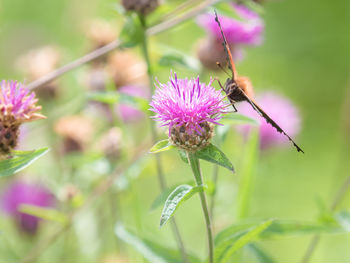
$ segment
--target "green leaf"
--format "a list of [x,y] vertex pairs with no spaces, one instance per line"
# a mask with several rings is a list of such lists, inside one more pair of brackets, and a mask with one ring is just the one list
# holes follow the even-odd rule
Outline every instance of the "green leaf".
[[225,124],[245,124],[249,125],[258,126],[259,124],[260,123],[256,120],[241,114],[235,113],[231,113],[233,114],[227,114],[221,119],[220,123]]
[[173,215],[176,210],[180,205],[191,197],[196,193],[200,191],[203,191],[203,186],[199,186],[195,187],[188,185],[180,185],[169,195],[165,203],[161,216],[160,223],[160,227],[162,227]]
[[144,34],[142,26],[140,21],[137,15],[136,14],[132,14],[126,17],[126,21],[123,27],[119,36],[119,38],[122,42],[122,47],[126,47],[129,48],[139,44],[142,43],[143,39],[143,34]]
[[[155,263],[182,263],[183,261],[178,251],[171,249],[165,247],[154,242],[146,239],[142,239],[136,236],[132,233],[125,229],[124,225],[117,224],[115,228],[115,233],[118,238],[132,246],[136,250],[146,259],[150,262]],[[190,262],[195,263],[199,263],[201,262],[198,258],[191,255],[188,255]]]
[[37,206],[31,205],[23,204],[19,206],[19,211],[23,213],[38,217],[46,220],[58,222],[64,224],[68,221],[66,215],[56,210]]
[[[327,233],[341,233],[345,231],[341,228],[335,224],[322,224],[313,222],[309,222],[290,220],[275,220],[271,225],[260,234],[260,239],[272,239],[284,237],[289,237],[294,236]],[[216,247],[227,240],[235,238],[239,234],[246,231],[250,228],[254,226],[254,223],[246,223],[238,223],[231,226],[218,233],[215,238]]]
[[231,162],[221,150],[212,144],[209,145],[203,149],[196,152],[195,154],[197,158],[202,159],[215,164],[219,165],[228,169],[233,172],[234,172],[234,168]]
[[335,217],[340,226],[342,226],[342,227],[345,231],[350,232],[350,212],[346,211],[340,211]]
[[2,160],[0,162],[0,176],[9,176],[18,172],[22,170],[38,159],[49,151],[48,148],[41,148],[41,149],[30,151],[14,151],[12,152],[12,156],[10,159]]
[[262,249],[255,244],[249,244],[247,247],[251,252],[257,259],[260,263],[275,263],[276,261]]
[[249,211],[250,200],[251,198],[251,194],[253,190],[255,178],[255,173],[257,162],[258,157],[259,141],[259,137],[257,129],[253,129],[249,134],[249,139],[247,144],[245,148],[243,162],[241,170],[241,176],[239,184],[239,188],[237,200],[237,212],[239,220],[246,217]]
[[175,148],[175,146],[169,142],[169,140],[165,139],[167,140],[162,140],[158,142],[153,146],[152,147],[149,152],[152,153],[157,153],[169,150]]
[[90,100],[92,100],[107,104],[110,104],[123,103],[131,105],[142,111],[146,113],[149,113],[148,108],[149,110],[149,105],[147,100],[143,98],[135,96],[119,93],[115,91],[104,91],[102,92],[92,92],[88,93],[87,98]]
[[158,62],[159,65],[165,67],[177,67],[181,66],[191,70],[195,71],[199,68],[198,67],[192,60],[188,59],[188,56],[183,55],[185,54],[174,53],[170,53],[172,54],[167,54],[161,57]]
[[179,149],[178,152],[179,150],[179,155],[182,161],[183,161],[188,164],[188,161],[186,152],[183,150]]
[[[152,211],[161,206],[164,204],[168,197],[178,186],[179,185],[175,185],[175,186],[168,187],[168,188],[161,192],[161,193],[153,202],[150,208],[150,211]],[[192,181],[185,183],[190,185],[192,182]]]
[[240,249],[251,242],[256,240],[262,232],[268,228],[273,222],[273,220],[269,220],[252,227],[246,231],[244,231],[240,232],[228,239],[222,242],[216,247],[215,252],[215,262],[228,262],[228,261],[233,254]]

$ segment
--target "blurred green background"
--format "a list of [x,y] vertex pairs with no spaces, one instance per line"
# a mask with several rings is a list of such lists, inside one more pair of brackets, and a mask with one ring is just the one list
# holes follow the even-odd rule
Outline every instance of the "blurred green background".
[[[329,206],[336,192],[350,172],[350,128],[344,124],[349,121],[350,105],[346,105],[350,92],[350,1],[303,0],[268,1],[264,2],[262,15],[266,24],[265,40],[262,46],[246,49],[246,59],[237,66],[242,75],[250,76],[257,91],[276,90],[292,99],[299,107],[302,114],[302,130],[296,141],[306,150],[304,155],[298,153],[291,147],[270,150],[260,154],[255,176],[256,180],[252,195],[249,218],[258,219],[270,218],[316,220],[320,213],[319,202]],[[0,0],[0,65],[1,79],[11,79],[26,80],[15,68],[15,58],[31,49],[50,44],[59,45],[64,51],[64,64],[85,54],[89,47],[83,27],[94,18],[104,18],[122,27],[124,20],[115,9],[116,2],[111,0]],[[130,192],[123,192],[118,201],[122,221],[140,235],[170,246],[175,246],[169,225],[162,229],[158,228],[160,209],[149,213],[149,207],[160,192],[153,163],[149,163],[133,183]],[[86,224],[86,236],[71,239],[66,235],[43,253],[38,262],[60,262],[63,258],[69,262],[97,262],[103,255],[114,252],[113,222],[106,220],[104,227],[90,227],[99,220],[97,212],[109,209],[108,198],[104,197],[81,215],[85,219],[77,220],[78,225]],[[232,131],[222,149],[236,166],[237,174],[233,176],[224,170],[220,171],[217,205],[215,212],[215,225],[218,230],[233,223],[235,219],[235,200],[237,196],[240,166],[246,147],[241,138]],[[186,246],[197,255],[204,255],[206,246],[202,213],[199,208],[198,197],[194,197],[177,211],[176,218]],[[157,45],[165,43],[195,57],[196,42],[206,34],[193,20],[151,38],[150,46],[153,64],[157,62]],[[279,262],[287,263],[300,261],[312,236],[302,236],[262,242],[262,246]],[[350,235],[324,235],[311,262],[350,262]],[[76,108],[62,107],[73,98],[83,97],[84,89],[78,79],[84,67],[69,73],[61,78],[63,96],[55,103],[44,103],[44,111],[67,115],[75,112]],[[165,152],[162,156],[169,186],[192,180],[190,169],[180,160],[175,152]],[[8,238],[15,253],[21,255],[31,247],[32,241],[16,237],[17,233],[4,217],[1,224],[0,244]],[[51,185],[58,185],[62,182],[59,174],[52,169],[53,158],[49,156],[37,162],[30,173]],[[143,141],[144,137],[139,128],[149,124],[145,122],[138,125],[132,125],[125,128],[132,131],[129,140]],[[16,262],[6,246],[1,245],[0,262]],[[48,145],[46,141],[29,135],[27,139],[35,147]],[[168,78],[169,67],[154,73],[162,82]],[[175,68],[181,77],[190,77],[200,74]],[[203,163],[204,177],[210,179],[212,165]],[[350,195],[346,196],[339,209],[349,209]],[[84,185],[84,180],[90,180],[88,172],[75,181]],[[40,125],[49,125],[50,119],[35,125],[35,131],[40,130]],[[183,1],[166,1],[174,7]],[[131,262],[142,262],[139,257],[134,255]]]

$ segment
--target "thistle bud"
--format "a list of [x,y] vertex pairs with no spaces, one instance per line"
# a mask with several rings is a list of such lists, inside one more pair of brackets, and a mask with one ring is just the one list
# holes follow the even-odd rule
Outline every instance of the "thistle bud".
[[101,139],[97,143],[99,150],[103,152],[106,157],[111,160],[115,160],[119,158],[121,153],[122,132],[119,128],[115,127],[107,131],[106,133],[102,135]]
[[93,133],[93,125],[91,121],[83,116],[76,115],[74,116],[67,116],[62,118],[57,121],[55,125],[55,129],[56,133],[63,137],[63,153],[65,154],[73,152],[81,152],[85,150],[90,140]]
[[146,64],[133,53],[129,51],[115,51],[108,59],[108,69],[109,73],[113,79],[115,84],[117,88],[131,84],[147,85],[148,81]]
[[[29,80],[33,81],[47,74],[56,69],[60,61],[61,57],[61,53],[57,47],[51,46],[46,46],[36,49],[32,50],[26,54],[20,57],[17,62],[17,66],[23,73],[27,75]],[[36,90],[36,94],[40,97],[48,99],[49,98],[55,98],[57,95],[57,82],[53,81],[43,86],[38,87]]]
[[134,11],[141,14],[146,15],[150,13],[155,10],[158,6],[159,5],[159,1],[157,0],[122,0],[122,4],[124,8],[128,11]]

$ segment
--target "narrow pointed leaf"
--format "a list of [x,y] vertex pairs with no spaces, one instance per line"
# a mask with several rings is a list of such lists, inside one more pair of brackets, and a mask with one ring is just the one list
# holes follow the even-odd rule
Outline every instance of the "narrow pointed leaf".
[[175,146],[170,143],[169,140],[162,140],[158,142],[153,146],[152,147],[149,152],[152,153],[157,153],[169,150],[175,148]]
[[160,227],[162,227],[173,215],[176,210],[183,202],[187,200],[191,197],[196,193],[200,191],[204,191],[202,186],[195,187],[188,185],[180,185],[169,195],[165,203],[161,216],[160,223]]
[[179,155],[182,161],[183,161],[188,164],[188,161],[186,152],[183,150],[179,149]]
[[346,211],[342,211],[335,216],[335,217],[340,226],[345,230],[345,231],[350,232],[350,212]]
[[[152,211],[163,205],[166,201],[168,197],[178,186],[179,185],[176,185],[169,187],[163,191],[162,191],[160,195],[158,195],[156,199],[153,202],[150,208],[150,211]],[[185,184],[189,184],[189,186],[192,182],[191,180],[190,182],[186,182]]]
[[243,231],[238,233],[234,236],[224,241],[218,246],[216,247],[215,252],[215,262],[228,262],[228,261],[233,254],[243,247],[251,242],[256,240],[262,232],[268,228],[273,222],[273,220],[268,220],[251,228],[246,231]]
[[119,93],[115,91],[105,91],[101,92],[91,92],[87,94],[87,99],[92,100],[107,104],[111,104],[122,103],[128,104],[144,112],[148,113],[148,107],[149,109],[148,101],[145,99],[140,97]]
[[[260,234],[259,238],[263,240],[264,239],[274,239],[278,238],[295,236],[328,233],[344,233],[344,230],[336,224],[321,224],[317,222],[309,222],[290,220],[275,220],[271,225]],[[230,239],[234,239],[238,235],[246,231],[255,225],[252,223],[239,223],[231,226],[223,230],[216,235],[215,240],[215,245],[219,246],[225,241]]]
[[259,138],[258,131],[255,129],[249,133],[249,139],[246,145],[244,153],[243,163],[241,169],[241,175],[237,201],[237,213],[239,219],[246,218],[249,211],[251,195],[254,187],[255,177],[255,172],[257,163],[259,144]]
[[49,208],[42,207],[31,205],[23,204],[19,206],[19,211],[23,213],[38,217],[39,218],[47,220],[52,221],[58,222],[64,224],[67,222],[67,216],[64,214],[56,210]]
[[263,263],[275,263],[276,261],[261,248],[255,244],[250,244],[247,246],[250,252],[255,256],[258,261],[258,262]]
[[141,43],[143,38],[143,34],[144,34],[141,23],[139,19],[136,14],[133,14],[126,17],[126,21],[123,27],[119,36],[119,38],[122,42],[122,46],[125,47],[132,47]]
[[234,168],[231,162],[221,150],[212,144],[208,145],[208,146],[201,150],[196,152],[195,154],[197,158],[202,159],[215,164],[219,165],[228,169],[232,172],[234,172]]
[[222,118],[220,122],[223,124],[245,124],[249,125],[258,126],[259,124],[259,122],[258,121],[254,119],[241,114],[235,113],[231,114],[227,114]]
[[0,176],[9,176],[18,172],[22,170],[28,166],[36,160],[45,154],[49,151],[48,148],[41,148],[41,149],[30,151],[13,151],[13,155],[12,158],[0,161]]
[[[155,263],[182,263],[183,261],[179,252],[175,250],[168,248],[149,240],[138,237],[129,231],[125,229],[124,225],[117,224],[115,228],[115,233],[117,237],[126,243],[130,245],[137,251],[146,259],[150,262]],[[196,257],[191,255],[187,255],[191,263],[198,263],[202,262]]]

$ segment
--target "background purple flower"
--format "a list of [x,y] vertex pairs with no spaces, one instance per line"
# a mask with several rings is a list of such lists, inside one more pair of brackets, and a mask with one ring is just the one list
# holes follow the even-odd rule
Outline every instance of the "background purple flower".
[[52,207],[54,204],[54,197],[48,189],[40,185],[21,181],[17,181],[8,186],[4,191],[1,200],[3,211],[14,218],[21,229],[26,232],[32,234],[36,232],[40,219],[34,216],[26,214],[19,212],[20,205],[25,204],[38,206],[43,207]]
[[[133,106],[128,104],[120,103],[122,104],[117,105],[117,111],[119,115],[124,122],[131,122],[136,121],[144,117],[144,113]],[[150,96],[150,92],[148,88],[146,86],[132,85],[127,85],[129,86],[124,86],[118,89],[120,93],[128,95],[142,98],[146,99]]]
[[[254,12],[247,8],[246,6],[242,5],[235,4],[233,7],[240,20],[225,16],[219,16],[219,19],[226,37],[229,44],[257,45],[262,43],[262,34],[264,30],[264,23],[262,19]],[[199,25],[209,32],[215,39],[221,40],[222,38],[220,30],[217,23],[216,23],[214,14],[205,14],[200,16],[197,21]]]
[[[273,92],[269,92],[261,95],[256,98],[257,103],[261,106],[264,111],[288,134],[292,137],[294,137],[299,133],[301,120],[299,112],[295,105],[287,98],[281,95],[277,94]],[[283,135],[279,133],[259,115],[254,111],[248,103],[241,103],[237,106],[239,113],[256,119],[260,121],[260,140],[261,148],[264,149],[268,148],[273,145],[282,144],[288,144],[288,139]],[[251,127],[243,125],[244,126],[238,126],[237,129],[244,134],[248,133]]]
[[221,118],[221,113],[223,113],[226,106],[223,101],[224,97],[220,91],[216,90],[211,86],[212,82],[207,85],[199,82],[199,77],[196,79],[178,79],[175,72],[174,78],[172,75],[169,82],[165,84],[158,83],[155,94],[153,97],[150,110],[157,114],[153,117],[162,123],[162,126],[169,126],[169,135],[172,126],[186,126],[186,131],[190,134],[194,133],[201,134],[203,130],[201,124],[206,122],[216,124]]

